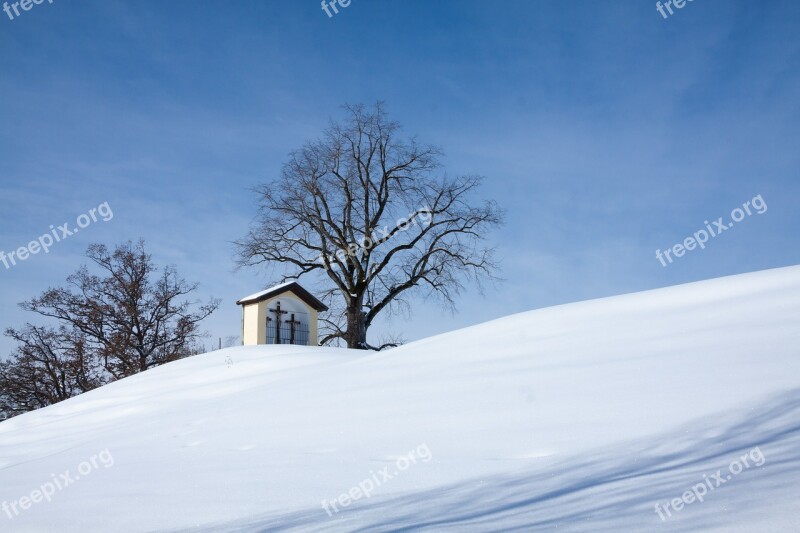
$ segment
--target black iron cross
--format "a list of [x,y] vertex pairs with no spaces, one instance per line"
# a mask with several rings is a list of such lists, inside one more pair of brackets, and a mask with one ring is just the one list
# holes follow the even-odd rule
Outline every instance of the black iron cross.
[[287,314],[289,311],[282,311],[280,305],[280,301],[278,301],[276,305],[276,309],[268,309],[276,314],[276,331],[275,344],[281,344],[280,332],[281,316],[283,314]]
[[295,325],[300,325],[301,322],[295,320],[295,315],[293,312],[290,316],[290,320],[286,320],[285,322],[290,325],[290,344],[295,344]]

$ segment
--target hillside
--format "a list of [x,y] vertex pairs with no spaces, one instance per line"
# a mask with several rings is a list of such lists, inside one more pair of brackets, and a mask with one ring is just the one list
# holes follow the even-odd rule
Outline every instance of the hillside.
[[[377,354],[338,349],[271,346],[226,349],[169,364],[62,403],[0,423],[0,502],[17,501],[69,469],[72,482],[17,514],[0,511],[0,531],[145,531],[388,530],[409,527],[427,530],[495,531],[505,529],[580,531],[800,531],[800,277],[800,265],[532,311],[433,337]],[[662,521],[654,506],[672,500],[750,452],[751,464],[703,497]],[[327,512],[322,506],[361,484],[361,498]]]

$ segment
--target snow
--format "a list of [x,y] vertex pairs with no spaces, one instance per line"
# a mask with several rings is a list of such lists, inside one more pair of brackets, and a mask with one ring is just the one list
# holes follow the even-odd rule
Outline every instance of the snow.
[[[800,531],[800,362],[800,267],[795,266],[532,311],[426,339],[377,354],[337,349],[290,346],[234,347],[172,363],[53,406],[0,423],[0,503],[17,501],[60,474],[107,450],[108,462],[10,519],[0,509],[0,531],[331,531],[416,529],[430,531],[547,530],[572,531]],[[766,459],[761,466],[752,465],[662,522],[653,508],[680,496],[757,447]],[[337,499],[388,467],[392,477],[329,516],[320,503]]]
[[273,286],[269,288],[253,294],[239,300],[240,303],[247,303],[251,301],[259,298],[266,294],[276,291],[296,283],[295,281],[289,281]]

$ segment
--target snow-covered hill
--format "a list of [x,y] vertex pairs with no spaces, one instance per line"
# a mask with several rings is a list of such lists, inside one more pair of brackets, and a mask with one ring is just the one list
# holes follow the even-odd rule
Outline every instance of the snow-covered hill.
[[0,424],[0,501],[11,505],[0,511],[0,531],[158,531],[385,530],[402,529],[483,531],[511,529],[553,531],[800,531],[800,267],[790,267],[522,313],[376,354],[335,349],[263,346],[227,349],[169,364],[62,403]]

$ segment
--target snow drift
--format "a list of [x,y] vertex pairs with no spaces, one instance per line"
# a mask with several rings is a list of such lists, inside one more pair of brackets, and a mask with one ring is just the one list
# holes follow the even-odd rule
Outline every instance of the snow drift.
[[[210,353],[160,367],[62,403],[0,423],[0,502],[15,505],[0,513],[0,531],[122,531],[421,530],[698,531],[800,531],[800,267],[790,267],[526,312],[374,354],[335,349],[282,346],[240,347]],[[756,448],[764,455],[692,503],[671,507],[664,520],[655,510],[722,471]]]

